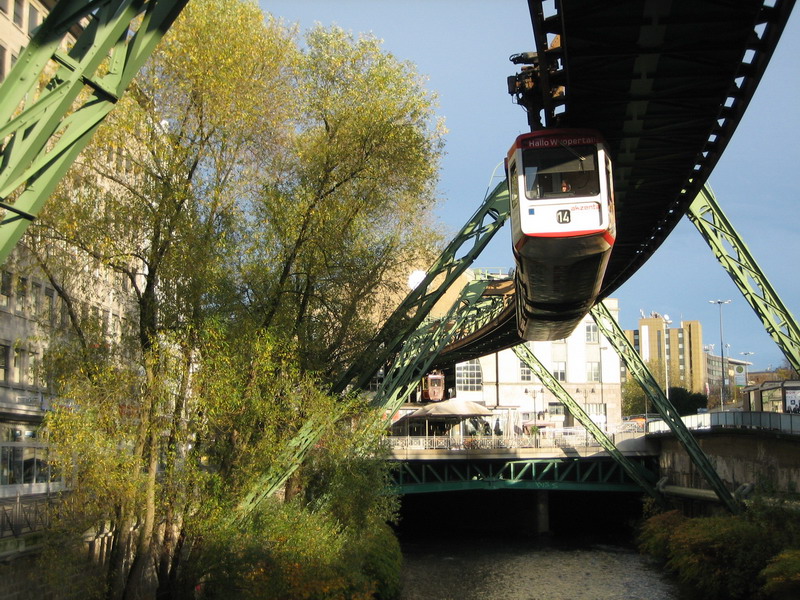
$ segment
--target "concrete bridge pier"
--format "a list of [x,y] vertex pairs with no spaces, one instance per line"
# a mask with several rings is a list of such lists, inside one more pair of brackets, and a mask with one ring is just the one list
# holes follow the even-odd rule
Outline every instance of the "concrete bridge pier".
[[546,534],[550,532],[549,521],[549,490],[537,490],[536,495],[536,531],[537,535]]

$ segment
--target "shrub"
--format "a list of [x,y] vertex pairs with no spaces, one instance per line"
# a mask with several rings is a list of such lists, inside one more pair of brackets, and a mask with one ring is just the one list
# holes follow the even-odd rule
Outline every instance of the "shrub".
[[671,537],[677,526],[687,520],[678,510],[673,510],[668,512],[657,514],[645,521],[642,526],[637,540],[640,551],[649,555],[662,562],[666,563],[669,558],[669,542]]
[[759,574],[766,567],[768,560],[780,550],[780,543],[767,535],[759,524],[740,516],[727,516],[686,520],[676,528],[669,541],[669,560],[666,567],[675,572],[682,583],[686,584],[706,600],[719,600],[749,599],[757,596],[760,586]]
[[762,589],[767,597],[776,600],[785,600],[800,598],[800,548],[786,550],[771,559],[768,564],[761,572],[761,576],[766,582]]
[[377,586],[376,597],[382,600],[391,600],[399,596],[401,581],[401,572],[403,561],[400,545],[393,531],[389,525],[384,524],[373,531],[370,535],[365,538],[364,551],[364,572],[374,580]]

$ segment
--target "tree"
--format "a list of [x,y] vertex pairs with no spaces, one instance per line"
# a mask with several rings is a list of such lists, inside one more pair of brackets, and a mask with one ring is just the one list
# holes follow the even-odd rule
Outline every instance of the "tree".
[[378,322],[391,311],[398,293],[405,288],[408,273],[423,260],[426,265],[441,238],[432,221],[435,175],[441,150],[442,126],[433,120],[433,100],[410,65],[382,52],[377,39],[367,36],[356,39],[339,29],[316,28],[307,35],[307,49],[299,59],[297,86],[301,107],[291,147],[277,171],[263,173],[260,199],[253,205],[251,245],[241,266],[249,301],[247,308],[256,325],[284,333],[298,341],[305,369],[325,371],[330,376],[351,362],[374,335]]
[[[632,415],[645,414],[650,403],[643,389],[635,379],[629,376],[622,384],[621,388],[622,400],[622,414],[625,416]],[[654,407],[650,407],[651,412]]]
[[708,404],[708,398],[703,394],[695,392],[693,393],[686,389],[681,387],[671,387],[669,391],[669,400],[681,416],[697,414],[697,409],[703,408],[707,408]]
[[[429,225],[434,177],[441,148],[441,127],[432,118],[432,101],[411,66],[382,53],[375,38],[354,39],[340,30],[314,29],[301,51],[290,28],[262,16],[251,2],[195,0],[188,7],[75,168],[26,240],[71,313],[72,333],[52,340],[47,371],[64,401],[47,420],[49,434],[74,491],[62,514],[63,533],[105,528],[114,538],[104,585],[107,598],[177,597],[211,574],[218,577],[229,565],[254,575],[259,569],[235,553],[238,535],[254,550],[281,536],[273,503],[254,516],[254,531],[228,518],[254,476],[267,470],[306,420],[331,413],[336,399],[325,393],[330,374],[340,371],[371,335],[406,276],[402,271],[437,243],[438,235]],[[328,423],[303,473],[304,493],[286,509],[354,540],[367,540],[394,510],[381,493],[386,471],[374,444],[375,429],[359,435],[357,424],[374,420],[361,405],[344,405],[345,421]],[[129,295],[128,327],[112,337],[85,306],[98,272],[117,274],[101,291]],[[228,543],[233,551],[221,572],[212,552]],[[353,557],[342,552],[332,557],[341,563]],[[352,510],[353,490],[359,490],[357,511]]]
[[[648,397],[643,389],[635,378],[629,375],[626,380],[622,383],[621,389],[622,401],[622,415],[633,415],[651,413],[656,413],[656,408]],[[665,378],[665,374],[663,364],[659,359],[654,361],[647,361],[645,364],[658,385],[663,389]]]

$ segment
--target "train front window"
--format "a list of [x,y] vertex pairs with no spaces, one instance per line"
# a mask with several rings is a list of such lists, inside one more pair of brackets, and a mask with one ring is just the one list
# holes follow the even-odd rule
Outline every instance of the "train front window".
[[550,198],[565,196],[594,196],[599,194],[600,189],[596,147],[592,145],[583,145],[579,146],[564,146],[527,149],[523,151],[523,162],[526,196],[530,199]]

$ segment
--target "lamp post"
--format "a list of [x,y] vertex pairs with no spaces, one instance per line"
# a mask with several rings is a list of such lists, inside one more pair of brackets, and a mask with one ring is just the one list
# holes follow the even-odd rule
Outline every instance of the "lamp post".
[[720,348],[721,370],[720,401],[720,410],[724,412],[725,386],[725,374],[724,351],[723,328],[722,305],[730,303],[730,299],[726,300],[709,300],[709,303],[717,304],[719,308]]
[[[748,356],[755,354],[755,353],[750,351],[746,351],[744,352],[740,352],[740,354],[745,358],[743,359],[749,363],[750,365],[749,361]],[[744,367],[745,371],[745,384],[743,385],[749,385],[749,371],[748,367],[747,363]]]

